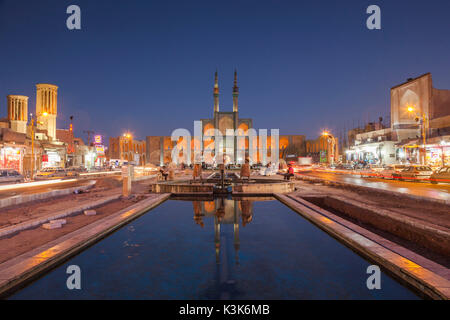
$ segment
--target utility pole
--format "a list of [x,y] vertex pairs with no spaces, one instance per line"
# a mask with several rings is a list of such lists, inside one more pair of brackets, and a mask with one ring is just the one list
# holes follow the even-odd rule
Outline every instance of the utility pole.
[[89,147],[90,146],[91,140],[91,133],[92,135],[96,133],[95,132],[90,130],[84,130],[83,133],[86,133],[88,135],[88,139],[87,143]]
[[71,159],[68,159],[69,165],[73,166],[75,165],[74,160],[74,155],[75,151],[74,142],[73,123],[74,116],[70,116],[70,124],[69,128],[70,138],[70,143],[68,147],[68,154],[71,155]]
[[[42,124],[42,122],[40,122],[37,120],[37,116],[30,113],[31,123],[31,134],[32,146],[31,144],[32,150],[31,149],[32,154],[31,171],[30,178],[31,182],[32,181],[34,177],[35,163],[36,162],[34,150],[35,134],[35,125]],[[45,118],[48,115],[44,114],[43,114]]]

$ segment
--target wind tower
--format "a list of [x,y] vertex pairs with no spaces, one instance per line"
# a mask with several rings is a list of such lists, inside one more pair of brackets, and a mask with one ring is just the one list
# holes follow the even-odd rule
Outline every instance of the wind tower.
[[22,133],[27,133],[28,109],[28,97],[19,95],[7,95],[7,101],[8,119],[10,123],[10,128],[14,131]]
[[57,106],[57,92],[58,88],[56,85],[48,84],[36,84],[37,91],[36,96],[36,114],[38,122],[38,128],[41,129],[47,130],[47,134],[50,140],[56,140],[56,128]]

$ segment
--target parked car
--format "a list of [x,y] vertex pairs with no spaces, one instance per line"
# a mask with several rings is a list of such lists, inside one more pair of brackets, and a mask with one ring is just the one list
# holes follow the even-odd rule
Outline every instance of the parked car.
[[406,168],[406,165],[400,165],[396,164],[394,165],[390,165],[378,172],[378,176],[381,178],[386,179],[394,179],[394,178],[393,174],[396,173],[400,172]]
[[443,167],[438,170],[431,175],[430,178],[431,183],[435,184],[440,183],[450,183],[450,167],[446,166],[448,167]]
[[351,164],[338,164],[336,167],[337,170],[354,170],[354,166]]
[[66,169],[66,174],[67,176],[76,177],[80,175],[80,173],[87,172],[87,169],[83,167],[70,167]]
[[24,176],[15,170],[11,169],[0,169],[0,183],[20,183],[24,182]]
[[368,165],[359,171],[361,177],[378,177],[380,172],[385,168],[381,165],[375,165],[371,164],[369,165]]
[[393,175],[394,179],[403,180],[426,180],[430,178],[433,173],[432,169],[431,168],[427,166],[417,165],[412,165],[414,166],[409,166],[407,167],[403,170],[399,172],[393,173]]
[[354,165],[354,169],[356,170],[360,170],[365,168],[367,166],[363,163],[357,163]]
[[35,179],[38,180],[42,180],[60,178],[66,177],[67,174],[65,169],[63,168],[55,168],[49,167],[41,170],[35,175]]

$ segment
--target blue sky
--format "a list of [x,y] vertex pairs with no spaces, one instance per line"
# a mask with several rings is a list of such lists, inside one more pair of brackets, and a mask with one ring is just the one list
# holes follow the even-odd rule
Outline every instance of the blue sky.
[[[78,1],[45,0],[41,1],[0,0],[0,116],[6,116],[6,94],[21,94],[30,96],[29,109],[35,110],[35,83],[50,83],[58,85],[59,128],[68,127],[69,116],[73,115],[76,133],[84,138],[83,130],[93,130],[108,136],[118,136],[129,129],[138,139],[150,135],[168,135],[176,128],[193,129],[193,120],[212,117],[213,107],[212,89],[215,69],[219,70],[221,92],[220,103],[222,111],[232,110],[233,70],[238,68],[240,92],[240,117],[252,117],[256,128],[280,128],[282,134],[304,134],[314,139],[325,127],[338,134],[343,129],[386,115],[390,109],[390,88],[411,78],[431,71],[435,88],[450,89],[450,18],[450,2],[446,0],[415,1],[409,0],[381,1],[346,0],[342,1],[267,1],[263,0],[219,1],[112,1],[100,0]],[[66,28],[66,8],[71,4],[79,4],[82,14],[82,31],[71,31]],[[366,8],[372,4],[380,5],[382,14],[382,30],[371,31],[366,28]]]

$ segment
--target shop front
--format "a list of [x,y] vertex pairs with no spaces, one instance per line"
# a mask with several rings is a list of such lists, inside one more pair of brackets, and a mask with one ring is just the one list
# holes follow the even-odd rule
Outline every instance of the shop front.
[[423,164],[423,154],[424,154],[423,150],[420,146],[412,144],[408,145],[398,146],[396,150],[396,157],[398,161],[398,163],[403,164]]
[[1,147],[0,148],[0,168],[3,169],[13,169],[21,173],[23,172],[23,151],[24,149],[20,147],[8,146],[3,146]]
[[105,157],[105,147],[102,145],[96,145],[95,148],[96,153],[95,166],[98,167],[103,167],[105,163],[106,158]]
[[444,166],[450,166],[450,141],[442,140],[430,139],[425,146],[417,144],[418,141],[411,142],[411,143],[398,146],[397,151],[397,156],[400,163],[405,164],[425,164],[434,168],[438,168]]
[[58,152],[56,151],[46,151],[45,154],[42,155],[42,168],[55,167],[63,167],[63,163],[62,158]]
[[88,150],[89,151],[85,154],[84,159],[85,166],[88,170],[94,167],[95,167],[96,157],[97,159],[96,153],[92,151]]
[[426,163],[431,166],[438,168],[436,167],[450,166],[450,144],[442,144],[440,145],[428,145],[426,148]]
[[356,162],[368,164],[387,165],[394,164],[396,161],[395,149],[394,142],[390,141],[384,141],[384,142],[364,144],[358,145],[353,147],[349,150],[347,150],[346,155],[347,162]]

